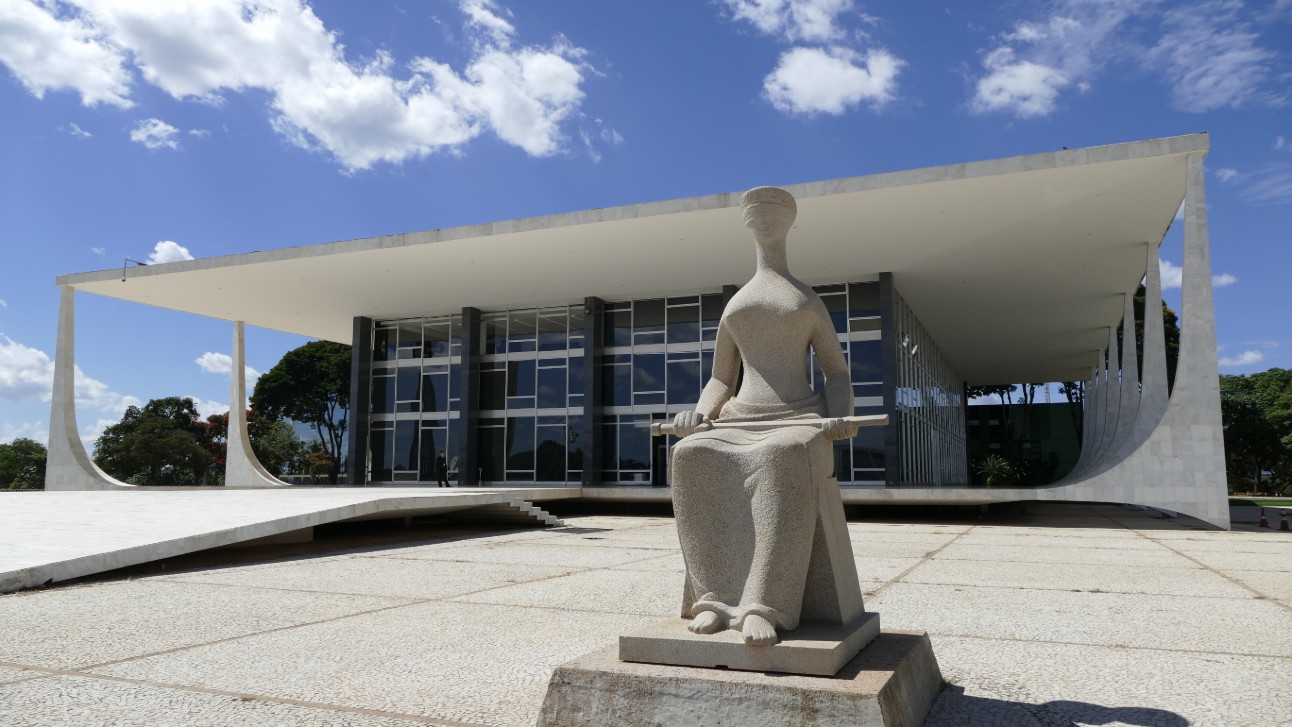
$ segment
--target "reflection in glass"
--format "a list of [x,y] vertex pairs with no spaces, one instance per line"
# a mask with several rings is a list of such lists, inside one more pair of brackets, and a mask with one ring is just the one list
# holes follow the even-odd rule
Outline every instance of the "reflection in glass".
[[567,308],[563,308],[543,309],[540,313],[538,320],[538,350],[543,351],[566,350]]
[[485,410],[504,410],[506,406],[506,369],[497,369],[495,370],[482,370],[480,374],[480,409]]
[[633,301],[633,328],[634,334],[633,345],[644,345],[664,343],[665,307],[665,301],[660,299]]
[[393,469],[397,471],[416,471],[418,466],[417,453],[417,446],[419,422],[412,420],[403,420],[395,422],[395,431]]
[[634,393],[661,392],[665,389],[665,359],[664,354],[635,354],[633,361],[633,383]]
[[566,480],[566,429],[564,425],[557,426],[538,426],[536,430],[537,447],[536,452],[536,481],[558,482]]
[[373,358],[374,362],[394,360],[396,356],[395,350],[396,346],[396,332],[393,324],[378,326],[374,333]]
[[[439,373],[424,373],[422,389],[422,410],[426,412],[448,411],[448,382],[447,367],[433,367],[446,370]],[[431,370],[431,366],[425,370]]]
[[507,396],[512,397],[533,397],[536,393],[535,373],[537,368],[535,359],[507,361]]
[[383,423],[376,423],[370,432],[369,447],[370,475],[373,481],[390,481],[392,477],[390,454],[392,443],[392,431],[387,428],[382,428]]
[[692,344],[700,341],[700,310],[699,305],[687,305],[689,306],[671,307],[667,309],[667,344]]
[[567,383],[567,372],[565,367],[558,368],[542,368],[538,370],[537,408],[565,408],[567,399],[566,387]]
[[390,413],[394,412],[395,396],[395,378],[392,374],[388,376],[374,376],[372,390],[372,400],[371,404],[373,413]]
[[701,374],[701,364],[698,359],[693,361],[671,361],[667,364],[668,384],[668,404],[693,404],[698,401],[702,389]]
[[421,389],[421,367],[405,367],[397,369],[397,383],[396,387],[397,401],[396,411],[403,412],[417,411],[420,403]]
[[[649,471],[650,467],[651,438],[649,430],[649,419],[645,418],[641,421],[622,422],[619,427],[619,458],[618,463],[621,471],[628,470]],[[629,417],[621,417],[622,420]]]
[[535,423],[533,417],[512,417],[507,419],[507,470],[533,471],[535,462]]

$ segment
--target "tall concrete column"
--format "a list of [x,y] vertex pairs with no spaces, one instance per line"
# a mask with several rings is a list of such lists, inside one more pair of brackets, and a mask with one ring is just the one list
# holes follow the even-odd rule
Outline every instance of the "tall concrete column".
[[1122,383],[1119,370],[1120,360],[1115,327],[1110,327],[1108,331],[1107,362],[1107,387],[1102,398],[1103,406],[1102,420],[1103,424],[1100,444],[1090,465],[1097,467],[1103,463],[1110,450],[1114,449],[1119,434],[1118,429]]
[[1167,409],[1169,393],[1164,322],[1161,314],[1162,296],[1159,253],[1156,245],[1150,244],[1147,254],[1145,284],[1146,288],[1144,318],[1144,348],[1142,369],[1140,410],[1135,423],[1134,438],[1140,442],[1145,441],[1160,422]]
[[49,440],[45,484],[45,490],[109,490],[136,487],[110,476],[94,463],[85,448],[78,430],[75,407],[74,306],[75,291],[70,287],[61,287],[60,292],[60,303],[51,406]]
[[243,321],[235,321],[233,325],[233,341],[230,392],[230,405],[226,448],[225,487],[254,488],[289,486],[267,470],[256,456],[250,441],[248,428],[245,365],[245,334]]

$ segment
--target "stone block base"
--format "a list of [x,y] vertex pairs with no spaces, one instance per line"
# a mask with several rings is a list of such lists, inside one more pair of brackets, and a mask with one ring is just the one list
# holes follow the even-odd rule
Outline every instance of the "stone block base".
[[618,658],[623,661],[670,665],[823,676],[833,676],[881,632],[879,613],[863,613],[849,624],[833,625],[807,623],[784,635],[776,645],[755,647],[746,645],[739,631],[727,630],[713,635],[697,635],[687,629],[689,619],[675,618],[660,622],[644,630],[620,636]]
[[884,631],[832,678],[620,662],[613,646],[563,664],[553,673],[538,721],[538,727],[717,727],[846,726],[918,727],[924,719],[944,684],[928,637],[924,632]]

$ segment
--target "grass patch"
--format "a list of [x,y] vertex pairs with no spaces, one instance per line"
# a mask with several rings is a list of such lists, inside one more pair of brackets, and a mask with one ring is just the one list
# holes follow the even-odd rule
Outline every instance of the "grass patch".
[[1229,497],[1229,506],[1278,507],[1287,507],[1292,508],[1292,498],[1251,498]]

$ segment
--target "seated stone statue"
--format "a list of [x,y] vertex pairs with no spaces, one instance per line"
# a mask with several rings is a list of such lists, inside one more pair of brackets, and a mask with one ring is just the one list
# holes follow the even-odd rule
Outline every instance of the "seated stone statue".
[[[832,440],[855,436],[858,426],[835,419],[853,414],[852,387],[846,361],[825,306],[812,289],[789,274],[785,240],[798,208],[789,192],[762,186],[743,194],[744,219],[757,241],[757,269],[753,278],[727,304],[719,325],[711,380],[706,383],[695,411],[677,414],[672,431],[683,439],[673,448],[671,476],[676,521],[693,601],[683,607],[691,631],[702,634],[737,628],[750,645],[768,645],[799,625],[817,516],[819,482],[833,473]],[[828,418],[817,426],[787,426],[775,428],[713,428],[709,421],[745,422]],[[824,397],[812,390],[805,365],[810,346],[825,377]]]

